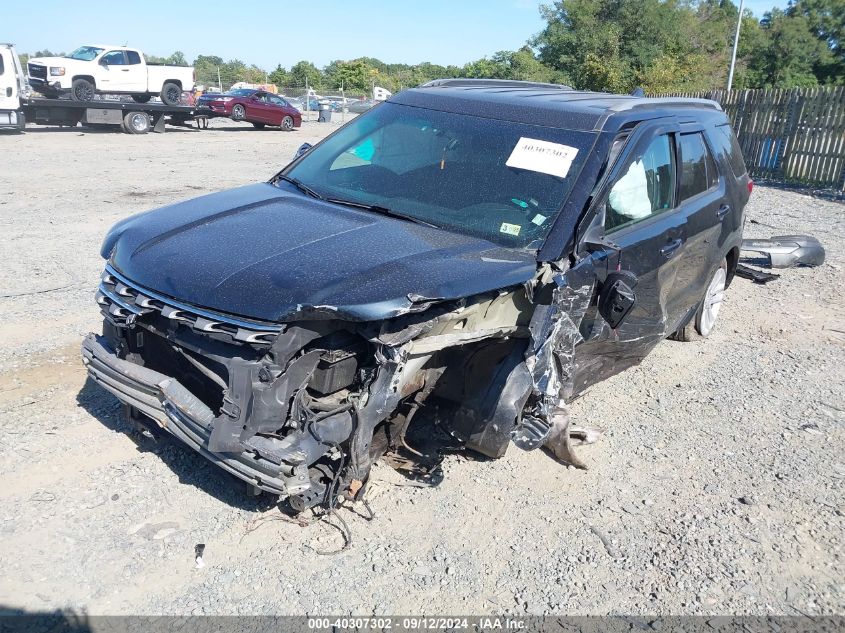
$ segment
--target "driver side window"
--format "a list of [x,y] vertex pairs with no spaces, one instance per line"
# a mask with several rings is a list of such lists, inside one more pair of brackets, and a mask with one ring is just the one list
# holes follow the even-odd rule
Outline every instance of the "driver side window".
[[125,65],[124,55],[123,51],[112,51],[107,53],[102,57],[101,62],[107,65]]
[[613,186],[608,196],[606,207],[605,226],[606,230],[614,230],[640,221],[668,210],[672,208],[675,188],[675,172],[673,142],[669,135],[662,135],[655,138],[642,155],[635,158]]

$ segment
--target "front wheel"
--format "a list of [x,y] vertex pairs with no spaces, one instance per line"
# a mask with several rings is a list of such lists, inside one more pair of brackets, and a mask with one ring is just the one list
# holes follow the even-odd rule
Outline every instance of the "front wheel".
[[294,119],[290,116],[286,116],[281,120],[280,128],[284,131],[291,131],[294,126]]
[[240,104],[235,104],[232,110],[231,118],[236,121],[240,121],[244,119],[246,114],[244,106]]
[[146,103],[150,101],[152,95],[148,94],[133,94],[132,99],[137,103]]
[[72,81],[71,96],[72,100],[79,101],[90,101],[94,99],[95,91],[95,85],[90,81],[83,78],[79,78]]
[[708,337],[714,328],[725,294],[727,278],[727,260],[723,259],[719,267],[717,267],[710,279],[701,304],[690,322],[680,328],[669,337],[670,339],[685,342]]
[[181,87],[177,84],[172,82],[164,82],[160,96],[163,103],[167,105],[174,106],[179,105],[181,99],[182,91]]

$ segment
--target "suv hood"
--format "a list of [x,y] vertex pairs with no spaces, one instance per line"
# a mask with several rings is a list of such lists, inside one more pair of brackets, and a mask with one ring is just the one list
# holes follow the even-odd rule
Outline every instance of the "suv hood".
[[102,252],[116,270],[140,286],[196,306],[260,320],[281,321],[324,316],[354,320],[373,320],[393,317],[425,306],[428,299],[454,299],[524,283],[536,274],[535,252],[500,247],[492,242],[365,211],[327,203],[264,182],[205,196],[127,218],[113,227],[103,243]]

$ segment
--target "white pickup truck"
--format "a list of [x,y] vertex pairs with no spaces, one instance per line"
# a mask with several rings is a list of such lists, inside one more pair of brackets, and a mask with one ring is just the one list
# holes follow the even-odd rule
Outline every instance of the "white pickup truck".
[[45,57],[28,59],[27,74],[30,86],[47,97],[54,97],[69,91],[72,99],[79,101],[91,101],[96,93],[123,94],[131,95],[136,102],[145,103],[154,95],[159,95],[163,103],[170,105],[178,105],[183,90],[192,90],[194,85],[194,67],[148,64],[140,50],[123,47],[104,45],[85,45],[63,57]]

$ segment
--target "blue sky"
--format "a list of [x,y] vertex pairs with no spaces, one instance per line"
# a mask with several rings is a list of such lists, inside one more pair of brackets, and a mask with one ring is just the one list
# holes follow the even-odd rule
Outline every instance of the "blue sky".
[[[422,61],[459,65],[504,50],[518,48],[543,27],[536,0],[310,0],[303,2],[255,0],[222,3],[191,0],[145,0],[139,3],[89,2],[80,3],[65,0],[5,1],[0,40],[15,42],[20,53],[40,50],[69,51],[84,43],[129,44],[151,54],[164,56],[181,49],[190,61],[200,54],[215,54],[227,59],[237,58],[270,70],[280,63],[287,67],[304,58],[322,67],[333,60],[368,56],[391,62],[417,63]],[[774,5],[785,6],[787,0],[748,0],[745,5],[759,16]]]

